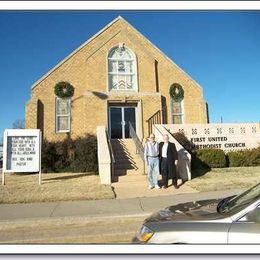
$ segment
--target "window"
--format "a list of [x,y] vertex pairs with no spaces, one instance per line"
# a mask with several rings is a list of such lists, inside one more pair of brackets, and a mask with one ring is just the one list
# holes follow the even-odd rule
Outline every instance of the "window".
[[172,99],[172,123],[175,124],[182,124],[184,123],[183,116],[184,116],[183,111],[183,101],[177,102]]
[[260,223],[260,207],[258,207],[253,210],[249,212],[243,217],[240,220],[239,218],[239,222],[249,222]]
[[229,200],[221,206],[220,205],[219,212],[222,214],[229,213],[233,214],[238,212],[244,209],[259,199],[260,183],[250,189],[239,195],[234,197]]
[[70,130],[70,116],[71,104],[71,100],[68,98],[56,98],[56,132],[69,132]]
[[109,90],[137,90],[137,85],[136,64],[135,55],[122,44],[119,44],[119,46],[112,49],[109,54],[108,59],[108,68],[109,86]]

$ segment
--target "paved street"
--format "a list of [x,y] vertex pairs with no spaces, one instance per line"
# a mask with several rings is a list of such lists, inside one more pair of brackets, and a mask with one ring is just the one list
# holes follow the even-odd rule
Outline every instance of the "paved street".
[[132,238],[140,226],[145,216],[144,214],[143,216],[131,217],[109,217],[101,219],[93,219],[75,217],[65,218],[54,218],[50,220],[43,219],[35,221],[18,221],[11,223],[11,222],[1,225],[0,230],[0,243],[79,243],[111,243],[115,242],[120,243],[130,243]]
[[59,202],[43,203],[19,204],[4,204],[0,205],[0,242],[3,243],[100,243],[110,243],[114,242],[129,243],[144,219],[152,213],[167,206],[189,201],[213,198],[220,198],[239,193],[239,190],[183,194],[166,196],[143,198],[88,201]]

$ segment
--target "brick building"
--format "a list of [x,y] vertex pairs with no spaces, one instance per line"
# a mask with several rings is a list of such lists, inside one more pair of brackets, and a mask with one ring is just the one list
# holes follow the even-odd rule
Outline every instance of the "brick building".
[[[31,97],[26,106],[26,128],[40,128],[45,138],[49,140],[62,140],[69,132],[72,138],[89,133],[95,134],[97,126],[102,125],[107,127],[109,133],[112,138],[129,138],[129,122],[130,121],[140,139],[147,136],[151,130],[152,124],[157,123],[171,124],[178,123],[208,123],[207,107],[203,97],[203,90],[197,83],[154,45],[126,21],[119,16],[77,49],[41,78],[32,86]],[[69,82],[74,88],[74,94],[71,98],[61,99],[54,94],[54,86],[61,81]],[[176,102],[169,93],[170,86],[177,83],[184,89],[184,98]]]

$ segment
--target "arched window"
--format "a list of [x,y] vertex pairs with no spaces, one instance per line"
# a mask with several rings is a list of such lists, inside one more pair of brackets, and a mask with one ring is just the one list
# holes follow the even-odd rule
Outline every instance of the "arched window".
[[123,45],[125,44],[118,44],[120,45],[114,48],[109,52],[108,59],[108,68],[109,86],[109,90],[137,90],[137,83],[136,66],[136,62],[135,55],[128,49]]

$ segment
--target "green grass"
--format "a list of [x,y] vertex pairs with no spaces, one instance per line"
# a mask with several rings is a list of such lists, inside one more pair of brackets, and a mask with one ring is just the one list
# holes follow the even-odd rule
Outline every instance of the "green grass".
[[201,176],[195,178],[188,182],[187,181],[187,185],[199,191],[215,191],[219,190],[238,189],[245,189],[250,187],[260,182],[260,167],[231,167],[229,168],[215,168]]

